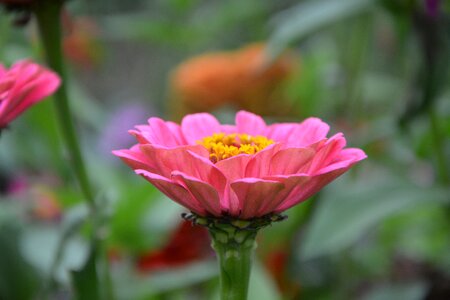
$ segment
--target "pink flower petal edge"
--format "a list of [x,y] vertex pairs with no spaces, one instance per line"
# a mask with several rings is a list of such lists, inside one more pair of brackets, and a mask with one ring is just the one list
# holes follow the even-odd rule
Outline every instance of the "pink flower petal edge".
[[44,99],[56,91],[60,84],[60,79],[57,74],[29,60],[17,61],[9,70],[0,64],[0,129],[5,127],[32,105]]
[[[355,148],[345,148],[347,142],[341,132],[328,139],[329,125],[317,118],[309,118],[300,123],[280,123],[267,125],[261,117],[246,111],[241,111],[236,114],[235,125],[222,124],[213,116],[207,113],[187,115],[180,125],[155,118],[149,119],[149,124],[136,126],[130,133],[136,137],[138,143],[129,149],[117,150],[112,153],[119,157],[130,167],[153,184],[170,198],[198,215],[218,217],[232,217],[238,219],[252,219],[275,213],[280,213],[289,208],[306,200],[332,181],[347,171],[355,164],[367,157],[363,150]],[[272,140],[273,144],[254,154],[241,154],[213,163],[209,158],[209,151],[197,142],[215,133],[235,133],[262,136]]]

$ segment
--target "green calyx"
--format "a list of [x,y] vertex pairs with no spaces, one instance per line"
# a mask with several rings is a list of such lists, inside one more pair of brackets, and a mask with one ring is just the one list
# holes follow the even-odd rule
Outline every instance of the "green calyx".
[[223,230],[230,227],[234,228],[239,231],[239,230],[252,231],[256,231],[272,224],[272,222],[277,222],[285,220],[288,216],[277,214],[272,214],[256,218],[245,220],[233,218],[228,216],[216,217],[206,217],[200,216],[194,213],[183,213],[182,218],[192,222],[197,225],[201,225],[206,227],[210,229],[214,229]]

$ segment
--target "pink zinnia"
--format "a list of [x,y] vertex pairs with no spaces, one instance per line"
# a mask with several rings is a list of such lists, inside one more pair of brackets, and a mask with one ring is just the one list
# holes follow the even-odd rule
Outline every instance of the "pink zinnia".
[[281,212],[307,199],[333,180],[347,171],[352,165],[367,157],[362,150],[353,148],[344,149],[346,141],[342,133],[326,138],[330,126],[316,118],[310,118],[300,123],[284,123],[267,125],[261,117],[241,110],[236,116],[236,125],[221,125],[215,117],[206,113],[187,115],[180,125],[157,118],[149,118],[149,125],[140,125],[130,132],[139,142],[131,148],[113,152],[140,175],[149,181],[170,198],[198,215],[220,217],[226,216],[238,219],[250,219]]
[[55,73],[43,67],[28,60],[16,62],[8,71],[4,66],[0,64],[0,130],[5,127],[13,120],[30,106],[42,100],[54,92],[60,84],[60,79]]

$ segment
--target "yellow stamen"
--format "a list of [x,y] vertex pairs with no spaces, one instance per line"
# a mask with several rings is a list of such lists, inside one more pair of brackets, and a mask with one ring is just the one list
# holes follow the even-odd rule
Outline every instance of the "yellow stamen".
[[216,133],[211,136],[206,137],[198,141],[198,143],[204,146],[210,153],[210,160],[215,163],[221,160],[241,154],[255,154],[275,142],[263,136],[253,136],[245,134],[234,134]]

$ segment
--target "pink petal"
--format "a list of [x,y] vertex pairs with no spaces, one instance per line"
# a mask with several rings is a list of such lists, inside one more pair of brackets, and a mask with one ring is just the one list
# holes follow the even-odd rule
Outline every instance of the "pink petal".
[[149,125],[144,125],[136,126],[136,130],[131,130],[130,133],[135,136],[139,143],[144,144],[153,144],[164,147],[170,148],[182,146],[186,144],[186,143],[182,134],[179,126],[174,123],[170,122],[166,122],[159,118],[154,117],[148,120]]
[[236,124],[237,132],[247,134],[254,136],[259,135],[264,135],[266,131],[266,124],[263,119],[259,116],[249,112],[243,111],[239,111],[236,115]]
[[245,177],[249,177],[260,178],[266,176],[270,174],[271,162],[273,155],[278,152],[281,147],[281,144],[272,144],[261,151],[252,156],[247,165],[245,172]]
[[44,99],[56,90],[60,84],[60,80],[57,74],[38,65],[29,61],[20,61],[13,66],[9,71],[2,68],[2,78],[0,78],[0,97],[2,98],[0,102],[0,128],[5,126],[23,112],[30,106]]
[[168,149],[154,147],[153,145],[148,144],[146,145],[141,145],[140,149],[155,166],[156,173],[167,178],[170,178],[173,171],[177,171],[182,172],[189,176],[199,179],[201,181],[209,183],[217,189],[219,193],[223,193],[226,183],[226,178],[212,162],[198,154],[197,150],[206,151],[202,146],[187,146],[178,148]]
[[278,151],[272,158],[270,165],[271,166],[270,173],[272,175],[288,175],[292,174],[303,173],[307,171],[310,163],[316,153],[313,149],[309,148],[289,148]]
[[308,118],[299,124],[293,123],[278,124],[274,124],[268,127],[267,132],[268,137],[276,141],[285,143],[289,147],[306,147],[318,142],[323,139],[325,139],[327,134],[329,130],[329,126],[318,118]]
[[181,172],[175,171],[171,173],[173,180],[183,186],[191,193],[192,197],[196,199],[209,214],[216,216],[220,216],[222,212],[219,196],[217,190],[207,183],[201,181],[196,178],[187,175]]
[[215,133],[221,133],[221,126],[217,119],[213,115],[206,113],[198,113],[185,116],[182,121],[181,125],[181,129],[188,144],[196,144],[200,140]]
[[112,151],[112,153],[122,159],[128,166],[134,170],[143,169],[153,173],[157,171],[156,170],[154,163],[144,154],[140,151],[138,144],[129,149],[119,150]]
[[275,181],[265,180],[257,178],[245,178],[231,183],[231,188],[235,193],[239,201],[241,210],[239,216],[234,216],[243,219],[248,219],[263,216],[259,214],[261,207],[267,206],[269,202],[273,199],[283,190],[284,186],[282,183]]
[[188,160],[192,158],[186,151],[196,146],[188,146],[176,148],[162,148],[155,146],[151,144],[145,144],[143,145],[138,145],[139,151],[145,155],[148,161],[150,161],[154,167],[154,172],[169,179],[173,170],[179,170],[183,171],[184,168],[188,168],[194,164]]
[[349,168],[341,168],[328,173],[322,174],[316,176],[312,176],[309,181],[307,181],[293,189],[291,193],[279,207],[275,211],[275,213],[279,213],[297,204],[306,200],[321,190],[325,186],[339,176],[346,172]]
[[135,170],[136,174],[140,175],[151,183],[168,197],[173,200],[179,204],[200,215],[204,216],[208,215],[206,211],[191,195],[186,189],[177,183],[164,177],[152,173],[145,170]]
[[277,211],[280,206],[290,198],[293,197],[299,196],[299,191],[301,192],[302,189],[307,183],[311,178],[308,174],[297,174],[286,176],[282,175],[265,177],[266,180],[278,181],[284,184],[284,189],[274,198],[270,201],[267,202],[266,206],[261,207],[260,212],[261,215],[265,215]]
[[310,164],[308,172],[310,174],[315,174],[319,170],[327,166],[334,161],[339,154],[346,145],[346,141],[342,134],[338,133],[327,141],[317,152]]
[[215,165],[224,175],[229,182],[234,181],[245,177],[245,173],[246,167],[252,156],[243,154],[219,161]]
[[238,133],[238,132],[235,125],[223,124],[221,126],[221,132],[225,133],[226,134]]
[[359,161],[364,159],[368,157],[367,156],[361,149],[352,148],[348,148],[342,150],[337,157],[334,162],[321,169],[316,172],[317,175],[330,172],[337,169],[345,168],[349,168],[354,164]]

